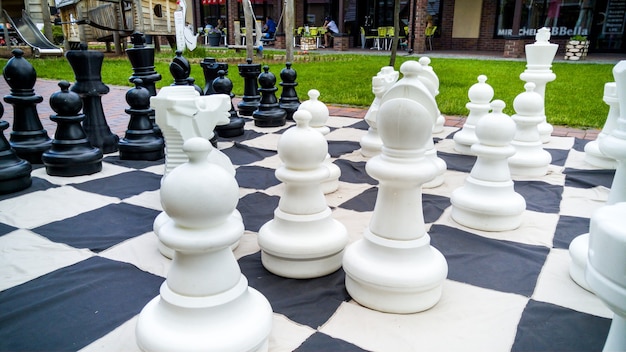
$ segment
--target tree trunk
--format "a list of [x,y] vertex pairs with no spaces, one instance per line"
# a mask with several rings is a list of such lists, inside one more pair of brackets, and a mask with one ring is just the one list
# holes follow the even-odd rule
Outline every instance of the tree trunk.
[[398,42],[399,34],[399,22],[400,4],[400,0],[394,0],[394,33],[391,50],[390,62],[389,66],[395,67],[395,61],[397,53]]

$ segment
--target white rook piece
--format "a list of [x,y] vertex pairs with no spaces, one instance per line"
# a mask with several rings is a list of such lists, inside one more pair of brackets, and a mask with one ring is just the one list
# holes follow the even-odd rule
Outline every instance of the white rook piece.
[[534,91],[535,84],[531,82],[524,84],[525,92],[521,93],[515,98],[513,103],[516,113],[511,117],[516,126],[515,135],[511,143],[515,148],[515,154],[508,159],[509,167],[512,175],[522,176],[539,177],[547,174],[548,167],[552,159],[551,154],[543,149],[543,144],[541,140],[537,126],[545,119],[543,112],[543,99],[539,94]]
[[615,313],[603,351],[626,351],[626,216],[626,202],[621,202],[613,205],[606,206],[599,209],[593,214],[590,224],[589,252],[587,260],[586,279],[590,287],[601,300]]
[[137,345],[145,351],[267,351],[272,322],[272,307],[261,293],[249,287],[230,248],[232,244],[239,240],[244,228],[241,218],[233,214],[239,198],[239,188],[233,175],[207,160],[207,154],[213,151],[209,140],[197,137],[186,141],[183,147],[190,161],[173,170],[163,179],[160,191],[162,206],[170,218],[160,226],[159,237],[164,244],[175,250],[175,255],[166,280],[161,287],[159,295],[147,304],[139,315],[136,329]]
[[376,76],[372,77],[372,91],[375,97],[364,118],[369,126],[367,133],[360,139],[361,150],[361,154],[366,157],[371,157],[380,154],[382,146],[382,140],[381,140],[377,130],[377,116],[381,100],[384,95],[398,79],[399,75],[399,72],[394,70],[392,66],[385,66],[378,72]]
[[425,228],[422,204],[422,184],[436,177],[440,171],[425,155],[426,140],[431,138],[432,126],[436,113],[413,100],[405,98],[397,98],[384,101],[379,109],[378,122],[379,133],[383,141],[382,153],[366,162],[366,170],[369,175],[379,181],[378,194],[371,220],[361,239],[348,246],[344,255],[343,266],[346,273],[346,287],[350,296],[363,306],[384,312],[395,313],[412,313],[427,310],[436,304],[441,296],[443,282],[447,275],[447,262],[441,253],[430,245],[430,238]]
[[[400,68],[400,71],[403,75],[402,79],[398,80],[383,96],[382,103],[395,98],[407,98],[415,101],[428,111],[428,116],[432,117],[432,124],[434,125],[439,115],[439,110],[435,98],[420,78],[423,68],[417,61],[410,60],[403,63]],[[434,144],[431,130],[431,136],[425,140],[425,155],[435,166],[438,171],[438,175],[421,186],[425,188],[432,188],[440,186],[444,181],[444,173],[447,169],[447,165],[445,161],[437,156],[437,151]]]
[[[311,114],[310,127],[324,135],[328,134],[331,130],[325,125],[330,117],[328,107],[323,102],[319,101],[320,92],[314,88],[308,91],[309,100],[304,101],[299,105],[298,110],[306,110]],[[339,167],[333,163],[329,154],[327,154],[323,165],[329,170],[329,176],[322,182],[322,190],[324,194],[329,194],[336,191],[339,186],[339,179],[341,175],[341,171]]]
[[[195,137],[200,137],[210,140],[214,135],[215,126],[229,123],[230,97],[224,94],[216,94],[202,97],[192,86],[168,86],[162,88],[157,95],[151,98],[151,105],[155,110],[155,119],[163,134],[165,141],[165,165],[164,178],[176,167],[188,161],[187,155],[183,152],[183,145],[185,141]],[[207,157],[209,161],[223,168],[234,176],[235,170],[230,158],[215,148]],[[158,238],[161,224],[167,222],[169,217],[163,211],[155,220],[153,226],[154,231]],[[168,258],[172,258],[174,251],[159,241],[159,251]],[[235,210],[236,215],[240,213]]]
[[478,83],[473,84],[468,91],[468,96],[470,101],[465,105],[469,112],[467,118],[461,130],[454,134],[453,139],[455,143],[454,148],[457,152],[468,155],[472,155],[471,146],[479,141],[475,133],[476,124],[492,109],[490,103],[494,95],[494,91],[492,87],[486,83],[488,77],[484,75],[479,75],[477,79]]
[[[539,93],[544,101],[544,105],[541,111],[545,117],[545,90],[547,83],[555,80],[556,76],[551,69],[552,63],[558,48],[558,44],[550,43],[550,29],[545,27],[538,30],[535,43],[526,45],[525,49],[527,61],[526,70],[520,74],[520,79],[526,82],[532,82],[536,84],[535,92]],[[553,127],[545,119],[537,126],[543,143],[549,142]]]
[[265,268],[276,275],[292,278],[311,278],[323,276],[338,270],[341,266],[343,251],[348,242],[347,230],[341,223],[332,218],[332,211],[328,206],[320,185],[328,176],[329,171],[323,164],[328,149],[327,142],[322,134],[309,127],[311,115],[308,111],[299,109],[292,115],[297,125],[284,132],[278,143],[278,154],[283,162],[282,166],[276,170],[276,176],[285,186],[284,192],[274,213],[274,218],[262,226],[258,235],[258,242],[261,249],[262,262]]
[[[604,154],[617,161],[617,166],[611,187],[608,199],[606,205],[612,205],[621,202],[626,202],[626,94],[626,61],[621,61],[613,67],[613,74],[615,79],[617,95],[620,107],[617,122],[617,126],[612,130],[610,134],[599,140],[599,150]],[[585,273],[589,248],[589,232],[578,236],[570,243],[569,250],[571,259],[570,264],[570,276],[578,285],[588,290],[593,291],[585,279]]]
[[600,151],[599,144],[600,140],[611,133],[616,127],[620,113],[619,102],[617,95],[615,82],[607,82],[604,87],[604,95],[603,100],[609,107],[608,115],[602,130],[598,135],[597,139],[586,144],[584,149],[585,153],[585,161],[596,167],[607,169],[614,169],[617,167],[617,163],[614,159],[607,156]]
[[477,155],[477,160],[463,186],[452,192],[451,199],[452,208],[451,217],[460,224],[472,228],[487,231],[496,231],[513,230],[521,225],[521,215],[524,211],[526,206],[525,199],[519,194],[515,192],[508,165],[507,159],[515,153],[515,148],[509,143],[515,133],[515,124],[510,117],[502,112],[505,106],[504,102],[496,99],[492,104],[493,112],[482,118],[476,127],[476,132],[479,142],[472,146],[472,152]]

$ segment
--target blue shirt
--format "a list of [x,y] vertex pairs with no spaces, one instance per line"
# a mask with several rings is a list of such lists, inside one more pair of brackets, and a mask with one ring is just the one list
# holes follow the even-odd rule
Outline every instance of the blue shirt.
[[268,19],[266,23],[266,32],[269,33],[274,33],[276,30],[276,24],[272,19]]

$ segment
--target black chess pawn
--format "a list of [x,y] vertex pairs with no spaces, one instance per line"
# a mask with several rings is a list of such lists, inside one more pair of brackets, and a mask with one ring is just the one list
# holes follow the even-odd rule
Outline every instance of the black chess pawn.
[[54,176],[64,176],[68,177],[93,174],[102,170],[102,162],[103,154],[100,149],[91,145],[81,124],[87,115],[79,113],[82,107],[81,97],[76,93],[69,90],[70,84],[66,81],[62,81],[58,84],[61,90],[52,94],[50,98],[50,106],[58,114],[49,116],[51,120],[57,123],[57,128],[51,148],[42,155],[42,159],[48,174]]
[[258,90],[258,77],[261,72],[261,64],[253,64],[251,58],[248,58],[246,64],[239,64],[238,67],[240,76],[244,78],[244,92],[241,100],[238,105],[239,114],[245,116],[251,116],[258,109],[261,97]]
[[204,95],[210,95],[215,93],[213,86],[213,82],[219,75],[219,71],[221,70],[225,71],[226,76],[228,73],[228,64],[221,62],[216,62],[216,59],[208,57],[203,59],[203,60],[200,64],[203,69],[203,72],[205,80]]
[[137,78],[132,82],[136,85],[126,93],[126,101],[130,107],[124,111],[130,115],[129,125],[124,137],[119,142],[120,159],[125,160],[147,160],[151,161],[158,160],[164,157],[164,139],[156,134],[151,123],[150,116],[154,114],[154,110],[150,106],[150,93],[148,89],[144,87],[141,79]]
[[32,65],[23,57],[24,52],[20,49],[12,50],[13,57],[9,59],[3,70],[3,76],[10,88],[10,94],[4,96],[4,101],[12,105],[14,113],[13,120],[13,127],[9,138],[11,146],[19,157],[33,164],[42,164],[41,157],[42,153],[50,148],[52,140],[50,139],[39,118],[36,105],[43,101],[43,97],[35,93],[33,88],[36,82],[37,77],[36,72]]
[[101,75],[101,71],[104,55],[101,51],[88,50],[86,44],[80,44],[80,50],[70,50],[66,53],[66,57],[70,64],[75,74],[76,81],[70,89],[81,97],[83,106],[83,111],[85,118],[83,121],[83,127],[91,145],[98,148],[105,154],[116,152],[118,149],[119,136],[111,132],[106,120],[102,104],[102,96],[109,93],[109,88],[102,82]]
[[[133,72],[129,79],[130,83],[134,82],[135,78],[141,78],[143,87],[147,88],[151,96],[157,96],[155,82],[160,81],[162,77],[155,69],[154,60],[155,62],[155,49],[145,45],[145,36],[139,32],[134,32],[131,36],[131,42],[133,47],[126,50],[130,62],[132,66]],[[163,135],[155,121],[154,110],[149,117],[158,136]]]
[[277,91],[276,84],[276,78],[274,74],[269,71],[269,66],[264,66],[263,69],[265,71],[258,76],[258,81],[260,86],[259,90],[261,93],[261,100],[258,109],[253,114],[255,126],[262,127],[274,127],[286,125],[286,113],[285,109],[280,108],[275,92]]
[[297,110],[300,105],[300,102],[295,88],[298,84],[296,81],[297,76],[297,72],[291,68],[292,64],[291,62],[286,62],[286,67],[281,70],[280,74],[281,80],[280,85],[282,88],[282,92],[279,101],[279,106],[284,109],[287,113],[286,119],[292,120],[293,113]]
[[[0,194],[5,194],[17,192],[27,188],[32,184],[31,174],[32,168],[31,164],[27,161],[19,158],[4,135],[4,131],[9,128],[9,123],[6,121],[0,121]],[[4,108],[2,104],[0,104],[0,119],[4,113]]]
[[244,133],[245,120],[236,113],[232,100],[234,94],[232,93],[233,85],[232,81],[226,76],[227,72],[223,70],[218,70],[218,77],[213,80],[212,86],[215,94],[227,94],[231,99],[230,120],[229,124],[216,126],[215,131],[219,136],[225,138],[239,136]]
[[170,73],[174,79],[174,83],[172,83],[172,86],[181,85],[189,85],[188,79],[190,75],[191,69],[189,61],[182,55],[182,51],[178,50],[175,52],[175,56],[169,66]]

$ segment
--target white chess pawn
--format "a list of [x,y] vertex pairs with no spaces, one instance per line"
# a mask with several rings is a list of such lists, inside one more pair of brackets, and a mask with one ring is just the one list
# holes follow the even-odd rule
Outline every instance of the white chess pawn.
[[521,225],[521,215],[525,209],[526,204],[524,198],[514,190],[514,185],[510,175],[507,159],[515,153],[515,148],[509,144],[515,133],[515,124],[510,117],[502,112],[505,106],[504,102],[496,99],[492,104],[493,111],[481,119],[476,127],[476,132],[479,142],[472,146],[472,152],[477,155],[477,160],[463,186],[453,191],[451,198],[452,209],[451,216],[457,223],[472,228],[487,231],[502,231],[515,229]]
[[[439,114],[439,110],[435,99],[428,89],[419,77],[423,68],[417,61],[410,60],[403,63],[400,68],[400,71],[403,75],[402,79],[398,80],[383,96],[382,103],[388,100],[399,98],[406,98],[414,100],[428,110],[429,114],[433,119],[432,123],[435,124]],[[439,172],[435,178],[423,184],[422,187],[427,188],[432,188],[440,186],[444,181],[444,174],[447,168],[447,165],[444,160],[438,157],[434,144],[431,130],[431,137],[425,141],[425,155],[436,167]]]
[[620,112],[619,101],[617,95],[615,82],[607,82],[604,87],[604,95],[603,100],[609,107],[609,111],[604,125],[596,140],[588,142],[585,146],[585,161],[596,167],[607,169],[614,169],[618,166],[616,160],[607,156],[600,151],[599,144],[600,140],[611,133],[616,127]]
[[478,83],[473,84],[468,91],[468,96],[470,101],[465,105],[469,112],[467,118],[461,130],[454,134],[453,139],[455,143],[454,148],[457,152],[467,155],[472,155],[471,146],[479,141],[475,133],[476,125],[482,117],[488,114],[491,109],[490,103],[494,95],[494,91],[492,87],[486,83],[488,77],[484,75],[479,75],[477,79]]
[[[525,45],[525,50],[527,61],[526,70],[520,74],[520,79],[526,82],[532,82],[536,84],[535,92],[539,93],[544,101],[544,105],[541,113],[545,116],[545,90],[547,83],[555,80],[556,76],[551,69],[552,64],[558,48],[558,44],[550,43],[550,29],[545,27],[538,30],[536,36],[536,40],[534,43]],[[537,126],[543,143],[549,142],[553,128],[545,119]]]
[[511,143],[515,148],[515,154],[508,159],[509,167],[512,175],[538,177],[546,175],[552,158],[550,153],[543,149],[543,144],[537,127],[546,117],[542,114],[543,108],[543,99],[538,93],[534,92],[535,85],[531,82],[524,84],[525,91],[514,98],[514,108],[516,112],[512,117],[516,127],[515,135]]
[[259,292],[249,287],[230,248],[240,237],[244,228],[241,218],[233,215],[239,196],[239,188],[233,175],[207,160],[207,156],[213,149],[209,141],[203,138],[195,137],[185,142],[183,148],[190,161],[172,170],[162,183],[160,194],[163,207],[169,218],[159,225],[159,238],[167,247],[175,250],[173,262],[159,295],[147,304],[139,315],[136,328],[137,345],[144,351],[267,351],[272,322],[272,309],[266,298]]
[[[431,59],[428,57],[423,56],[418,61],[422,66],[423,70],[420,76],[427,87],[432,93],[435,100],[439,93],[439,89],[440,85],[438,77],[431,65],[430,67]],[[438,133],[442,132],[445,122],[445,118],[440,112],[433,126],[433,133]],[[430,80],[430,83],[425,82]]]
[[347,230],[341,223],[332,218],[332,211],[328,206],[320,185],[328,176],[328,169],[322,164],[327,153],[327,142],[321,134],[308,126],[312,116],[308,111],[299,109],[292,115],[297,125],[284,132],[278,142],[278,154],[283,162],[282,166],[276,170],[276,176],[285,186],[284,192],[274,213],[274,218],[261,227],[258,234],[258,242],[261,249],[261,259],[265,268],[276,275],[292,278],[312,278],[330,274],[340,268],[344,249],[348,242]]
[[442,291],[442,285],[447,275],[447,262],[441,253],[430,245],[430,238],[425,228],[422,204],[422,184],[438,176],[439,170],[425,155],[426,140],[431,138],[433,122],[437,112],[430,111],[416,101],[406,98],[396,98],[384,101],[379,110],[378,121],[379,132],[384,144],[381,154],[370,159],[366,165],[367,174],[379,181],[377,198],[371,220],[361,239],[348,246],[344,254],[343,267],[346,274],[346,288],[353,299],[365,307],[389,313],[414,313],[429,309],[439,301]]
[[[310,127],[324,135],[328,134],[330,132],[330,128],[326,126],[326,124],[330,116],[328,107],[323,102],[319,101],[320,92],[314,88],[308,91],[309,100],[303,102],[299,105],[298,110],[307,110],[311,115]],[[323,182],[322,187],[324,194],[329,194],[335,192],[339,186],[339,179],[341,175],[341,171],[339,167],[332,162],[331,156],[328,153],[324,161],[324,166],[329,170],[329,177]]]
[[615,313],[603,351],[626,351],[626,216],[626,201],[612,205],[605,206],[595,211],[591,219],[590,226],[589,247],[585,277],[588,284],[594,293]]

